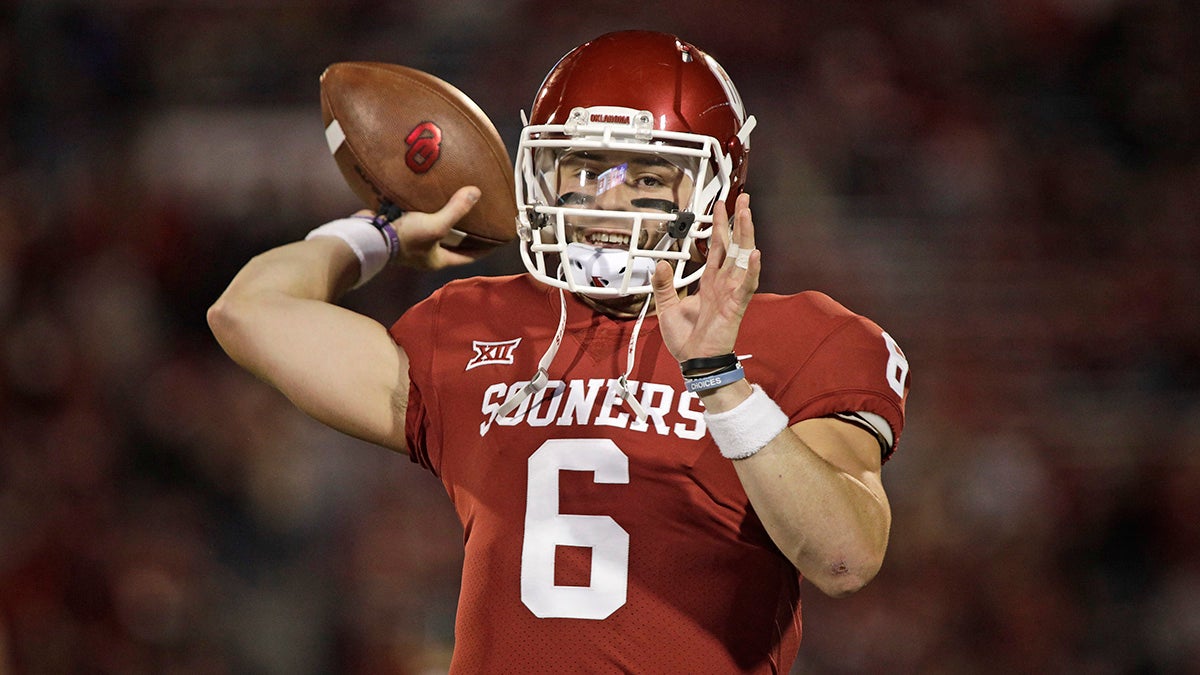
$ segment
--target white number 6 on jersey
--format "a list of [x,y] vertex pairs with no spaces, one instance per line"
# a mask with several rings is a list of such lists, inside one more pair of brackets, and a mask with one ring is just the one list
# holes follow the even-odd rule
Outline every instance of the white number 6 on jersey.
[[[571,618],[600,620],[608,617],[626,602],[628,582],[629,534],[609,516],[559,514],[559,475],[562,470],[590,471],[596,483],[625,484],[629,482],[628,457],[609,439],[552,439],[546,441],[528,460],[527,502],[521,568],[521,600],[538,618]],[[588,586],[555,586],[555,555],[557,545],[592,548],[591,580]]]
[[881,333],[889,352],[889,358],[886,365],[886,376],[889,385],[897,395],[903,398],[904,394],[904,383],[909,371],[908,361],[893,338],[886,331]]

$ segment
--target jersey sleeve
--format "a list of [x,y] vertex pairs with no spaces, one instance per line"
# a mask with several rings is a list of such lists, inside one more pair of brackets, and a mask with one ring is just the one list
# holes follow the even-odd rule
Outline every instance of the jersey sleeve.
[[830,330],[800,363],[798,368],[779,394],[780,402],[789,413],[792,424],[804,419],[850,413],[872,413],[886,420],[892,431],[892,444],[882,453],[885,461],[898,444],[905,423],[905,403],[909,387],[909,367],[903,353],[893,339],[875,323],[861,316],[849,315]]
[[430,406],[436,404],[435,392],[432,386],[435,334],[440,304],[439,294],[435,294],[408,309],[392,326],[389,331],[392,338],[405,352],[409,360],[409,387],[405,423],[405,434],[410,459],[437,474],[436,458],[430,456],[430,448],[437,445],[430,443],[429,435],[436,432],[430,426]]

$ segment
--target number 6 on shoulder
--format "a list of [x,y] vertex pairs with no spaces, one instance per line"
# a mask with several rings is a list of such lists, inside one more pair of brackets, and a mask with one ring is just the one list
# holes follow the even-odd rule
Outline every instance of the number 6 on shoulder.
[[908,361],[893,338],[886,332],[881,332],[889,353],[889,358],[885,367],[888,384],[897,395],[903,398],[904,394],[904,384],[909,371]]

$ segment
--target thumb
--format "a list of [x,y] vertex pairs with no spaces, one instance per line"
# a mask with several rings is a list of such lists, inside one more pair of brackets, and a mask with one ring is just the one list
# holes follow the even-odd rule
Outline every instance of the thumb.
[[456,223],[471,210],[480,198],[481,192],[478,187],[469,185],[457,190],[437,214],[443,218],[449,219],[450,223]]
[[409,212],[405,214],[404,226],[398,229],[404,241],[423,245],[440,240],[449,230],[471,210],[480,197],[480,189],[474,186],[464,186],[456,191],[438,211],[430,213]]
[[479,188],[472,185],[466,185],[455,191],[441,208],[428,214],[420,214],[421,229],[431,234],[438,232],[444,233],[470,211],[479,200],[480,193]]
[[655,267],[651,280],[655,304],[660,313],[679,301],[679,297],[672,282],[673,267],[669,262],[660,260]]

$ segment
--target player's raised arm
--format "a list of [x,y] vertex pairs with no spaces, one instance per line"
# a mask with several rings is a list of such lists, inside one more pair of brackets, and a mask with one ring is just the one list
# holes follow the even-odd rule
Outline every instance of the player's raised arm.
[[311,232],[306,240],[272,249],[249,260],[208,312],[208,322],[219,343],[235,362],[278,389],[304,412],[339,431],[402,452],[406,450],[403,429],[409,382],[407,357],[378,321],[333,304],[349,288],[364,283],[394,255],[402,265],[431,269],[470,262],[474,258],[447,250],[437,244],[457,221],[470,210],[480,196],[476,187],[463,187],[436,214],[408,213],[392,224],[379,230],[367,214],[331,222]]
[[[789,418],[763,390],[736,376],[725,385],[712,376],[715,386],[698,389],[709,431],[724,456],[731,458],[745,491],[773,541],[810,582],[832,597],[854,592],[874,578],[884,560],[892,514],[880,477],[880,446],[870,433],[835,418],[814,418],[789,425]],[[756,247],[748,194],[742,193],[736,203],[736,214],[731,234],[723,208],[716,209],[715,233],[698,293],[680,298],[670,287],[669,269],[661,262],[655,276],[655,296],[665,343],[686,370],[690,363],[709,367],[724,354],[735,362],[734,345],[743,315],[758,284],[762,257]]]

